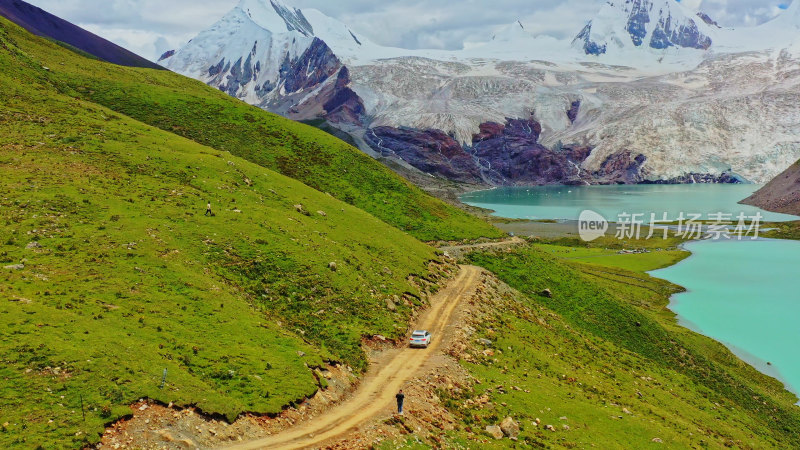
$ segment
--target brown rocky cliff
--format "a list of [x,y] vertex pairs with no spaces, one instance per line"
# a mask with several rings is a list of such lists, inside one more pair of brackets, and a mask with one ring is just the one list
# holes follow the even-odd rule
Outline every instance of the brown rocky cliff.
[[758,207],[770,211],[789,214],[800,215],[800,161],[791,166],[749,197],[741,202],[741,203]]

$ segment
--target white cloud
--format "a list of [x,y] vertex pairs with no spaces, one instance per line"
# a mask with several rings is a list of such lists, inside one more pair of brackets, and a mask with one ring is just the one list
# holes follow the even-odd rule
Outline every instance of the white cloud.
[[[380,44],[412,48],[461,48],[464,42],[486,40],[499,28],[519,19],[530,32],[564,38],[573,37],[597,11],[605,0],[338,0],[283,0],[289,4],[302,8],[315,8],[342,21]],[[210,26],[237,4],[237,0],[27,0],[33,4],[87,29],[148,58],[156,57],[169,47],[179,47],[198,32]],[[702,10],[724,26],[753,26],[773,18],[780,12],[779,5],[789,0],[682,0],[683,4],[693,10]]]

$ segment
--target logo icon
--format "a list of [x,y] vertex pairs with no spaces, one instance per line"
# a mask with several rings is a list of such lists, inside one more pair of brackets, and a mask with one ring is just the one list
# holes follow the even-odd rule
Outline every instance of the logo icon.
[[590,242],[604,236],[609,227],[607,220],[603,216],[596,212],[591,210],[585,210],[580,213],[578,224],[580,238],[586,242]]

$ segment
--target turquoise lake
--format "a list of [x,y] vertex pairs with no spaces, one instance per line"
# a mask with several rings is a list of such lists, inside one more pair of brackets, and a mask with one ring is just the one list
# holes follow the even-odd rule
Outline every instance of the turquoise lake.
[[462,196],[461,200],[467,204],[493,210],[497,216],[522,219],[561,219],[576,220],[583,210],[590,209],[599,213],[610,221],[616,221],[620,213],[643,213],[648,221],[652,212],[660,219],[665,211],[670,219],[677,219],[679,212],[702,214],[704,219],[710,214],[721,212],[737,215],[741,212],[750,217],[760,211],[764,220],[773,221],[799,220],[796,216],[767,212],[751,206],[736,204],[762,186],[750,184],[727,185],[723,184],[689,184],[685,185],[623,185],[601,186],[557,186],[500,188],[469,193]]
[[[800,393],[800,353],[796,347],[800,341],[800,292],[797,286],[800,270],[800,241],[759,239],[759,240],[700,241],[687,243],[685,247],[693,255],[678,264],[650,274],[687,288],[687,292],[673,296],[669,308],[678,315],[678,323],[724,344],[741,358],[763,372],[780,379],[793,392]],[[462,199],[465,203],[497,211],[495,215],[511,218],[576,220],[582,210],[591,209],[613,222],[621,212],[662,215],[665,211],[669,218],[676,218],[680,212],[706,215],[718,212],[751,215],[761,212],[764,221],[800,220],[797,216],[772,213],[736,203],[761,187],[757,185],[697,185],[582,186],[557,186],[522,188],[502,188],[465,194]]]
[[653,276],[671,281],[686,288],[687,292],[672,296],[669,308],[678,315],[680,324],[723,343],[741,358],[760,370],[781,380],[795,393],[800,393],[800,352],[796,349],[800,339],[800,292],[797,288],[797,281],[800,274],[800,241],[762,239],[754,241],[699,241],[686,244],[686,249],[692,252],[692,256],[676,265],[652,272]]

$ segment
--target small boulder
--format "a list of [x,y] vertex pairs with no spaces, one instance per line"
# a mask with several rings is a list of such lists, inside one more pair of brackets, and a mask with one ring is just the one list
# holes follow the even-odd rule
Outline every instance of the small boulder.
[[552,298],[552,292],[548,287],[540,292],[540,295],[547,298]]
[[328,268],[332,271],[337,271],[337,264],[335,262],[331,262],[328,264]]
[[483,338],[481,338],[477,340],[479,343],[485,346],[490,346],[494,343],[491,340]]
[[520,426],[511,416],[507,417],[501,422],[500,427],[502,431],[506,436],[510,438],[514,438],[518,437],[520,430]]
[[490,426],[486,426],[485,431],[495,439],[501,439],[505,436],[502,430],[499,426],[495,425],[488,425]]
[[297,351],[297,355],[300,357],[304,357],[306,354],[305,352],[301,351]]
[[23,265],[25,264],[12,264],[14,265],[10,265],[4,266],[4,269],[11,270],[23,270],[25,266]]
[[323,217],[327,217],[327,213],[325,211],[319,210],[318,212],[317,210],[317,214]]
[[556,430],[554,426],[549,424],[545,426],[546,429],[550,431],[555,432]]
[[37,241],[33,241],[29,243],[26,246],[27,249],[37,249],[43,247]]
[[303,205],[301,204],[297,204],[293,206],[299,214],[300,213],[307,216],[310,216],[310,213],[304,209]]
[[395,311],[397,310],[396,306],[392,300],[388,298],[386,300],[386,305],[389,310],[394,312]]
[[652,439],[652,442],[657,443],[663,443],[663,440],[657,437]]

